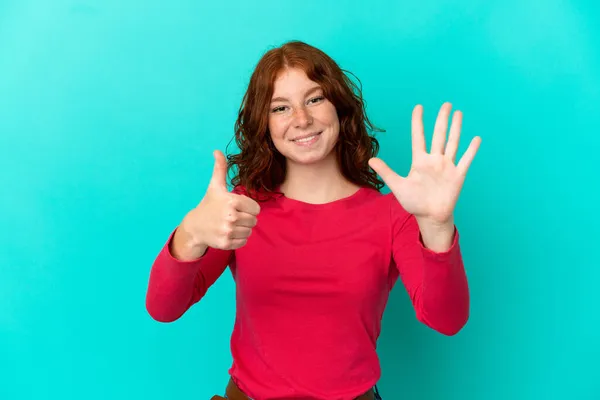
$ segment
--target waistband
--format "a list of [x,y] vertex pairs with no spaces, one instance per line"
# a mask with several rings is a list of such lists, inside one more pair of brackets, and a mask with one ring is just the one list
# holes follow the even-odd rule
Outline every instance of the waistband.
[[[216,395],[211,398],[211,400],[253,400],[243,393],[237,386],[231,378],[227,384],[226,391],[226,397]],[[379,398],[372,388],[365,393],[356,398],[355,400],[375,400]]]

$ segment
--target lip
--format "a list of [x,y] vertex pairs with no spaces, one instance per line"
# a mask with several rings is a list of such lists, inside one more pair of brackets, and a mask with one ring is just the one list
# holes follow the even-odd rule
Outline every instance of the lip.
[[298,136],[291,139],[289,140],[294,141],[301,139],[302,139],[316,135],[320,134],[324,131],[316,131],[318,132],[313,132],[309,134]]

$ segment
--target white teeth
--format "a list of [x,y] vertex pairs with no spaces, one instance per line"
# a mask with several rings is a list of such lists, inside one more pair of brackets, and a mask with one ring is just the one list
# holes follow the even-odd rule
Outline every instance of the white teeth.
[[293,141],[295,142],[307,142],[311,140],[315,137],[319,135],[317,134],[310,136],[306,138],[301,139],[297,139]]

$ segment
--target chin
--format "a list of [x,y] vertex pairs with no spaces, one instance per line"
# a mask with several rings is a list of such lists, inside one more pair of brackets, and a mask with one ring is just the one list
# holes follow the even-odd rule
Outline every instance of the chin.
[[300,165],[306,165],[317,164],[325,161],[331,159],[336,159],[333,151],[326,154],[290,154],[284,155],[289,162]]
[[301,158],[293,157],[287,157],[288,162],[299,165],[309,165],[316,164],[323,160],[323,158],[311,157],[299,157]]

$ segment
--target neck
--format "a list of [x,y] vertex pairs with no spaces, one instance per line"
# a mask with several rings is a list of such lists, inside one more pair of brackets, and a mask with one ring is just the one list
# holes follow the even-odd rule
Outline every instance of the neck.
[[348,196],[352,194],[358,189],[358,185],[351,182],[343,176],[335,158],[329,158],[319,163],[305,165],[303,164],[298,164],[288,161],[287,166],[286,177],[284,181],[281,185],[280,189],[287,197],[313,204],[321,204],[337,200]]

